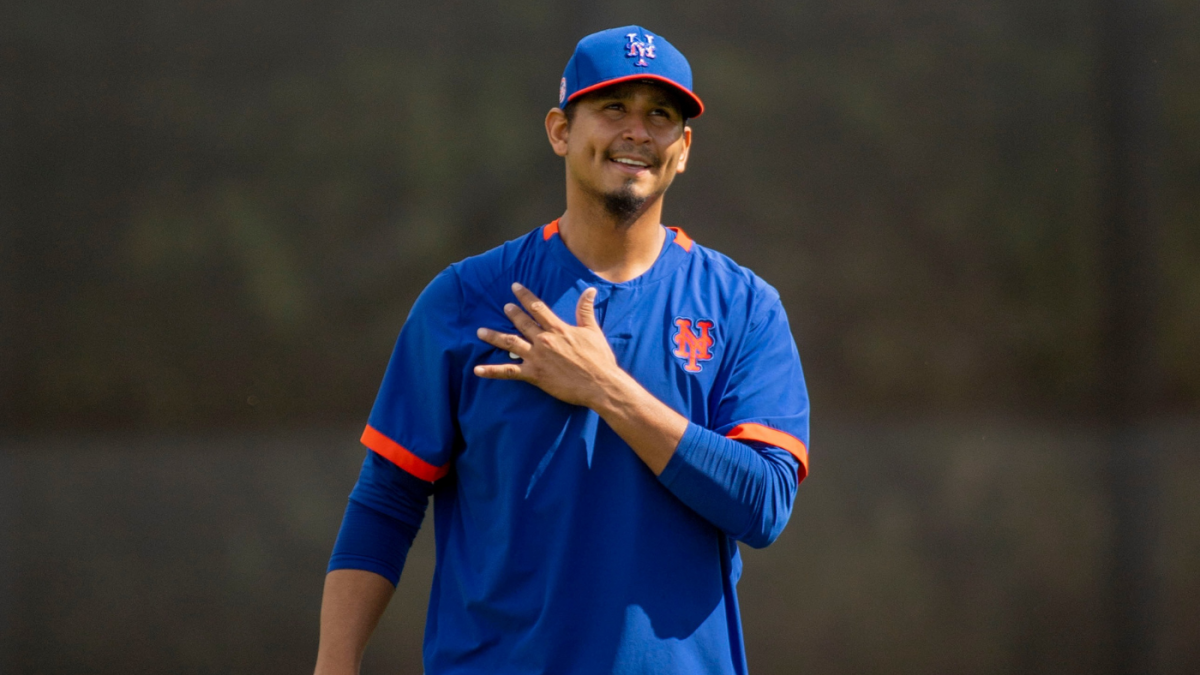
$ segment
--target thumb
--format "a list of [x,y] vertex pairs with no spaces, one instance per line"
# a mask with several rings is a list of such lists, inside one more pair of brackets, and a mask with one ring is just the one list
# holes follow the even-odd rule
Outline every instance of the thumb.
[[584,327],[598,327],[594,311],[594,302],[597,292],[595,288],[588,288],[582,293],[578,302],[576,312],[577,326]]

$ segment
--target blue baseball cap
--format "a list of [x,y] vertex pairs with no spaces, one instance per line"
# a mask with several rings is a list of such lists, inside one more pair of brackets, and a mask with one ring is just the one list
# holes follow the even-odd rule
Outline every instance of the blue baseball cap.
[[681,94],[686,109],[681,112],[688,118],[698,118],[704,111],[703,102],[692,92],[692,74],[688,62],[682,53],[661,37],[639,26],[633,25],[607,30],[588,35],[579,42],[564,71],[559,90],[559,107],[563,106],[578,97],[604,87],[626,81],[649,80],[660,82],[673,88]]

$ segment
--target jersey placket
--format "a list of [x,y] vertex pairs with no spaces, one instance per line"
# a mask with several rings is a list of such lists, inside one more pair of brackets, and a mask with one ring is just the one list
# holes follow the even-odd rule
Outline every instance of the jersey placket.
[[633,341],[633,335],[628,321],[635,308],[636,298],[640,295],[635,288],[616,287],[609,289],[606,299],[605,321],[600,324],[619,364],[627,370],[633,367],[632,356],[628,353]]

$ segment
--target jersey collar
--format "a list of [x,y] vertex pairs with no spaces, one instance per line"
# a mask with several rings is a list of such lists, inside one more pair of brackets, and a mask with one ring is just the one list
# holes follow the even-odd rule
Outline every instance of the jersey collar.
[[658,281],[667,276],[689,258],[694,244],[693,240],[679,227],[664,227],[667,231],[662,250],[650,269],[633,279],[620,283],[616,283],[603,279],[586,267],[566,246],[559,233],[559,220],[557,219],[541,227],[541,238],[557,262],[582,279],[587,280],[589,284],[618,288],[642,286]]

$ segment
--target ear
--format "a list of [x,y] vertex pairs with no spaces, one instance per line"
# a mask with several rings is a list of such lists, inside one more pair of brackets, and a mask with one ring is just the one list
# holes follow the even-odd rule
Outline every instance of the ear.
[[676,170],[677,174],[682,174],[686,170],[686,166],[689,155],[692,138],[692,131],[691,127],[685,125],[683,129],[683,139],[684,147],[678,161]]
[[545,121],[546,132],[551,146],[556,155],[564,158],[567,153],[567,143],[569,136],[569,125],[565,113],[558,107],[551,109],[547,114]]

